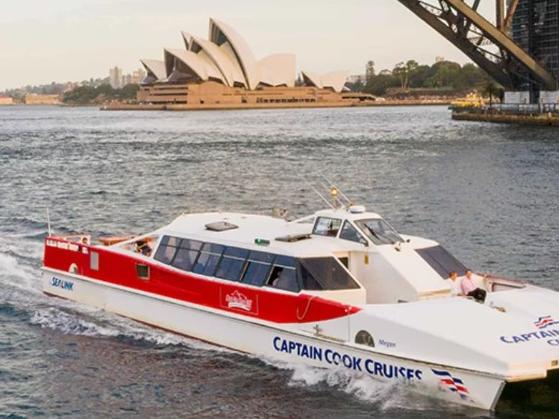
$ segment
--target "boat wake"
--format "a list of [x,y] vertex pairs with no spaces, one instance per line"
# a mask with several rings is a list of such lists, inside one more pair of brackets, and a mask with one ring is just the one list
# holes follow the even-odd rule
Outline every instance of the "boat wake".
[[197,349],[222,351],[221,348],[174,334],[158,330],[101,310],[66,300],[46,296],[41,291],[41,277],[42,241],[45,231],[34,228],[18,233],[8,232],[0,235],[0,287],[4,290],[0,295],[0,307],[12,307],[19,311],[26,311],[29,324],[71,335],[113,338],[143,342],[154,345],[182,345]]
[[444,410],[444,406],[436,400],[420,395],[398,382],[388,383],[378,381],[367,375],[357,375],[342,369],[327,369],[311,367],[303,364],[287,364],[268,360],[267,363],[277,368],[291,371],[290,386],[304,388],[326,386],[350,395],[365,403],[373,405],[383,412],[400,410],[411,411],[423,411]]

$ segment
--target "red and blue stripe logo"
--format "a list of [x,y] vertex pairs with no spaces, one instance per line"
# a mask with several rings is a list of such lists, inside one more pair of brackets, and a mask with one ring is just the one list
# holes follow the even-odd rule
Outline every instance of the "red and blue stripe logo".
[[462,380],[462,379],[453,376],[450,372],[443,370],[438,370],[432,369],[433,373],[440,378],[440,383],[451,391],[459,394],[461,398],[467,398],[469,394],[469,391]]
[[559,322],[554,320],[550,315],[546,315],[548,316],[543,316],[538,318],[538,320],[533,324],[539,329],[543,329],[549,326],[554,324],[558,324]]

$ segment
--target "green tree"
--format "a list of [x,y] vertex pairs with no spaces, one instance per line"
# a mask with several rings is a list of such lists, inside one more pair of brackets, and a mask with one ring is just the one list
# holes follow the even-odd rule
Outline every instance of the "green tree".
[[399,84],[399,79],[391,74],[379,74],[374,77],[366,83],[364,90],[366,92],[374,95],[381,96],[385,94],[388,88],[393,87],[397,87]]
[[393,69],[392,74],[398,77],[400,81],[400,87],[403,89],[408,89],[410,84],[410,79],[417,70],[419,64],[414,60],[409,60],[405,63],[401,62],[401,63],[396,64],[395,68]]

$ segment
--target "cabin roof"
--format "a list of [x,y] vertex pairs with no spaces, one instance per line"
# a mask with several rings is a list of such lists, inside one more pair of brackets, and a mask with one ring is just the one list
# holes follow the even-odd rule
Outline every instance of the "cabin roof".
[[[363,245],[350,241],[331,237],[313,236],[309,238],[291,242],[276,240],[284,236],[311,234],[313,227],[313,223],[308,221],[308,218],[289,222],[283,219],[269,216],[226,212],[211,212],[196,214],[184,214],[178,217],[172,222],[158,231],[159,233],[195,239],[202,241],[227,245],[299,257],[308,257],[329,256],[333,254],[366,249]],[[237,228],[220,231],[209,230],[206,225],[220,222],[234,224]],[[256,239],[270,242],[266,245],[255,243]]]

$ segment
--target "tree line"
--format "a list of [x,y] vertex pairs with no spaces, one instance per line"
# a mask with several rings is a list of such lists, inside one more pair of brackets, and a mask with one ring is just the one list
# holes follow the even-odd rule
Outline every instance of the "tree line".
[[413,60],[396,64],[392,70],[383,70],[377,74],[374,68],[374,62],[368,61],[366,68],[365,82],[359,81],[347,85],[351,90],[368,93],[378,96],[384,96],[389,89],[395,88],[403,91],[422,88],[448,91],[450,90],[460,93],[475,90],[482,92],[495,91],[499,89],[488,75],[476,65],[469,63],[462,66],[456,62],[448,61],[439,61],[431,65],[422,65]]
[[80,86],[64,94],[62,99],[64,103],[76,105],[100,104],[106,101],[115,100],[135,100],[139,86],[134,84],[127,85],[120,89],[114,89],[108,84],[104,84],[97,86]]

